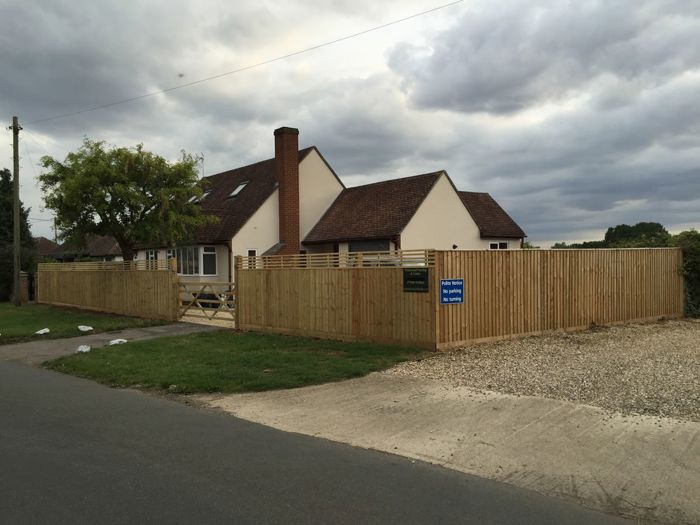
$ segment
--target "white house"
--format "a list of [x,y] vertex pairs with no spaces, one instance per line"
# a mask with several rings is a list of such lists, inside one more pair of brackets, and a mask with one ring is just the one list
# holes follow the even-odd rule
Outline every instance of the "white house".
[[446,172],[442,171],[348,188],[342,182],[315,146],[298,150],[298,129],[284,127],[275,130],[275,157],[267,160],[207,177],[206,193],[200,202],[204,212],[218,216],[219,222],[199,229],[192,241],[170,248],[164,247],[138,251],[137,259],[177,258],[178,273],[192,280],[230,281],[233,277],[233,262],[236,255],[259,255],[407,249],[520,249],[525,234],[488,193],[459,192]]

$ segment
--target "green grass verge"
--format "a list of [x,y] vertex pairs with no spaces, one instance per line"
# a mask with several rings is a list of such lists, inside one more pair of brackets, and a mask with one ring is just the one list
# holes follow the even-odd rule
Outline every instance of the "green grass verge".
[[290,388],[362,376],[391,366],[396,363],[418,357],[425,352],[421,349],[363,343],[350,343],[265,334],[216,331],[141,341],[97,349],[85,354],[78,354],[47,362],[45,366],[58,371],[95,380],[112,386],[162,390],[179,393],[216,392],[228,393]]
[[[91,312],[67,308],[62,308],[45,305],[27,304],[17,307],[10,303],[0,303],[0,345],[45,339],[50,339],[74,337],[86,334],[78,330],[78,325],[85,325],[94,327],[93,333],[117,330],[128,328],[158,325],[164,323],[160,321]],[[35,335],[36,331],[44,328],[50,328],[50,333],[43,335]]]

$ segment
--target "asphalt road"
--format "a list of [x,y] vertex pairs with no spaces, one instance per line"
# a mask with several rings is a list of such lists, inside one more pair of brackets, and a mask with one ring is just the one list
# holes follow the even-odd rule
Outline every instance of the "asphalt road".
[[15,363],[0,363],[0,521],[13,524],[218,523],[236,524],[353,523],[567,524],[622,523],[619,519],[569,503],[499,483],[394,456],[279,431],[219,413],[131,391],[110,389],[87,381]]

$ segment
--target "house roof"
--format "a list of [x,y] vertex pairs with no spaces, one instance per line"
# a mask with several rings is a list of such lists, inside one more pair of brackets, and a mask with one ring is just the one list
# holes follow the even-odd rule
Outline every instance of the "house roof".
[[[203,178],[208,184],[204,191],[209,192],[202,201],[201,205],[204,213],[214,215],[220,218],[218,222],[204,226],[197,231],[194,240],[198,243],[217,243],[228,242],[250,218],[273,192],[277,186],[275,174],[275,159],[273,158]],[[303,160],[315,147],[314,146],[299,150],[299,163]],[[229,196],[243,181],[249,183],[234,197]]]
[[522,238],[527,235],[518,225],[488,193],[459,191],[459,196],[480,230],[480,236],[483,238]]
[[38,255],[43,257],[50,254],[60,246],[46,237],[41,236],[34,238],[35,249]]
[[385,181],[344,189],[302,242],[306,244],[313,244],[370,239],[390,239],[400,234],[413,216],[437,180],[444,172],[440,171],[409,177]]
[[110,236],[101,236],[95,235],[89,237],[84,247],[79,247],[71,243],[67,242],[59,246],[48,255],[53,257],[60,258],[67,256],[73,257],[76,256],[101,257],[121,255],[121,250],[116,240]]

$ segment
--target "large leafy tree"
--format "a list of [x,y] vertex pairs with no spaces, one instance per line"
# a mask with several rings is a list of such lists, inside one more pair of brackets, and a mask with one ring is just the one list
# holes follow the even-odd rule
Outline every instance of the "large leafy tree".
[[[14,223],[13,208],[13,183],[10,171],[6,169],[0,169],[0,301],[8,300],[12,291],[13,283],[13,270],[14,266],[13,255],[13,227]],[[31,268],[32,262],[33,241],[28,223],[28,211],[20,204],[21,269],[26,271]]]
[[197,201],[203,196],[202,182],[198,180],[195,158],[183,152],[179,162],[169,162],[159,156],[144,150],[141,144],[131,148],[108,147],[103,141],[93,141],[86,138],[78,150],[68,154],[64,161],[60,162],[48,156],[42,157],[42,164],[46,171],[39,177],[47,208],[55,212],[58,226],[62,233],[61,237],[82,247],[90,235],[108,235],[116,238],[125,260],[131,260],[138,246],[171,246],[181,241],[191,238],[197,228],[216,219],[203,214]]

